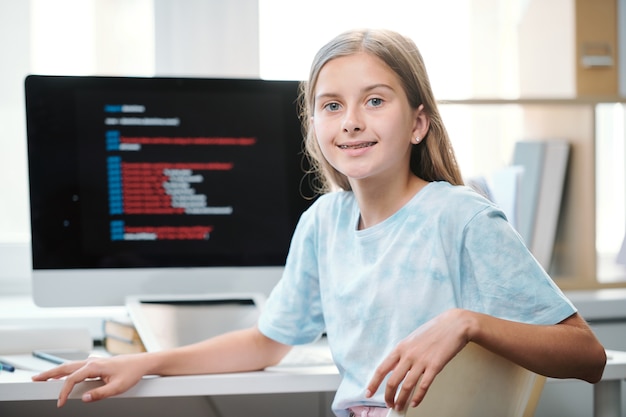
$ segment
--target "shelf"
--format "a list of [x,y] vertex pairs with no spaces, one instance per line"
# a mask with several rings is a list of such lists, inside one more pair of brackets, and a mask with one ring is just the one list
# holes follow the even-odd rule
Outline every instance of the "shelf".
[[[444,120],[449,130],[459,161],[471,159],[473,166],[489,170],[506,165],[516,140],[563,140],[571,143],[571,150],[568,173],[563,196],[563,203],[557,233],[553,260],[548,272],[562,289],[572,290],[626,287],[626,280],[615,279],[609,282],[601,282],[597,279],[596,232],[596,183],[596,165],[597,105],[605,103],[626,103],[626,98],[609,96],[575,98],[534,98],[504,99],[494,98],[441,100],[439,104],[443,115],[451,114],[450,120]],[[455,131],[455,117],[464,118],[459,129]]]

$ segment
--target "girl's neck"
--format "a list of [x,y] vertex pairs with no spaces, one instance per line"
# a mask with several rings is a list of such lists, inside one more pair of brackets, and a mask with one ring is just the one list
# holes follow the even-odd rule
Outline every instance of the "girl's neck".
[[375,184],[365,181],[354,181],[351,185],[354,193],[357,199],[360,210],[360,218],[358,228],[360,230],[368,228],[380,223],[388,218],[403,207],[409,201],[423,188],[427,185],[428,182],[411,174],[405,180],[388,182],[381,184]]

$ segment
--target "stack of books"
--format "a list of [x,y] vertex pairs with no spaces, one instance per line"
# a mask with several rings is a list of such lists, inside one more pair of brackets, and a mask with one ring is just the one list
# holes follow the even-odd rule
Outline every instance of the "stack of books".
[[122,319],[116,318],[114,319],[105,319],[103,323],[104,347],[109,353],[114,354],[138,353],[147,351],[135,327],[130,319]]

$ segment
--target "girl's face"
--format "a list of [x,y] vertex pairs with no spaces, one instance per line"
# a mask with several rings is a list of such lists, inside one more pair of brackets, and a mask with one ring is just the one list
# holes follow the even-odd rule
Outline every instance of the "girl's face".
[[410,173],[409,165],[411,146],[416,137],[422,138],[428,129],[428,119],[421,110],[411,108],[398,76],[380,59],[367,53],[359,53],[334,59],[325,64],[319,74],[314,94],[315,105],[311,122],[323,155],[334,168],[348,177],[352,185],[357,181],[375,179],[389,180],[394,179],[405,179]]

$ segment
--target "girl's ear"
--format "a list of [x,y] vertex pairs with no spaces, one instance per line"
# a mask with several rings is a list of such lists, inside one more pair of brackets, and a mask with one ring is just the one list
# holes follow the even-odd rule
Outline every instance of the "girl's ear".
[[427,114],[423,109],[424,107],[422,103],[415,111],[415,120],[414,127],[412,133],[412,143],[419,143],[426,135],[429,129],[430,124],[430,120]]

